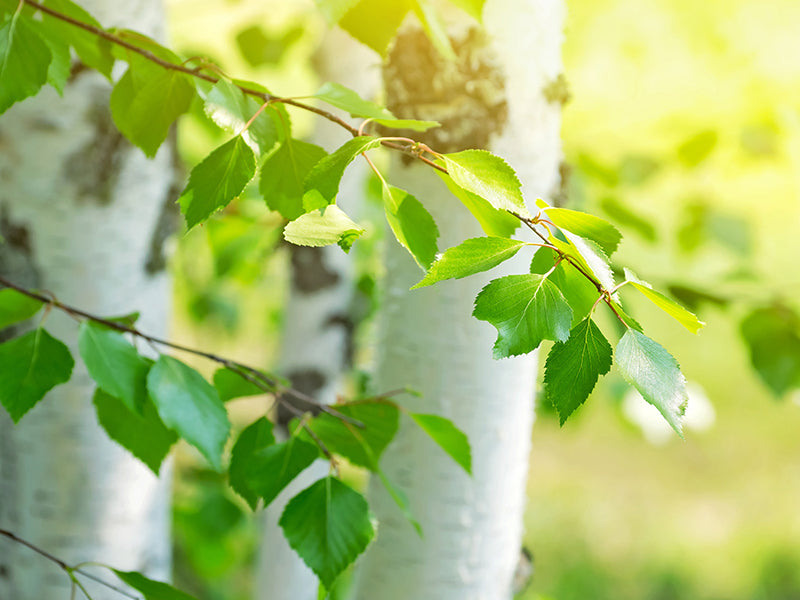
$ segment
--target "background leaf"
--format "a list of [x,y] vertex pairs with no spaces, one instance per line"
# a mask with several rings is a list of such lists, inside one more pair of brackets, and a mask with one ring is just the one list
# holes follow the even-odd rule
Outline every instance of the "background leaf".
[[409,413],[410,417],[459,465],[469,474],[472,474],[471,450],[467,436],[453,424],[450,420],[440,416],[431,414]]
[[800,387],[800,318],[795,311],[780,303],[769,307],[758,308],[749,313],[742,321],[740,330],[749,351],[751,363],[761,379],[769,388],[774,395],[779,397],[791,389]]
[[289,544],[320,579],[325,588],[329,588],[339,574],[365,550],[375,533],[370,517],[367,503],[361,495],[337,479],[330,476],[319,480],[290,500],[279,521]]
[[222,452],[230,431],[230,424],[226,410],[216,391],[198,372],[176,359],[162,354],[148,374],[147,381],[148,390],[162,420],[166,426],[175,431],[188,442],[197,448],[215,469],[221,470]]
[[44,304],[43,302],[33,299],[10,288],[0,289],[0,330],[14,324],[30,318],[36,314]]
[[267,393],[265,390],[245,379],[235,372],[223,367],[214,372],[213,383],[221,400],[225,402],[236,398],[250,396],[259,395]]
[[112,569],[117,576],[126,584],[143,594],[145,600],[196,600],[195,598],[167,584],[149,579],[137,572],[125,572]]
[[229,482],[234,491],[244,498],[252,510],[256,510],[258,499],[258,494],[252,490],[247,481],[247,470],[256,452],[275,444],[275,440],[272,423],[267,419],[263,417],[254,422],[242,431],[233,448],[229,470]]
[[318,447],[296,436],[291,436],[287,441],[255,450],[251,455],[244,468],[245,480],[245,486],[265,501],[263,505],[268,506],[291,481],[314,462],[320,455]]

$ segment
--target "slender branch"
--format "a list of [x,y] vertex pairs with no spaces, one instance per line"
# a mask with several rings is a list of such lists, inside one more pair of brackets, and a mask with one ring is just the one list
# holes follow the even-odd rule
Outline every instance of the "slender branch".
[[134,600],[141,600],[140,596],[134,595],[122,588],[107,582],[100,578],[77,567],[72,567],[64,561],[43,549],[30,542],[19,537],[11,531],[0,528],[0,535],[28,548],[56,565],[68,574],[74,585],[78,586],[88,598],[90,598],[83,585],[75,577],[76,573],[91,580],[111,590]]
[[260,370],[248,365],[208,352],[188,347],[150,335],[122,323],[104,318],[64,303],[53,296],[49,297],[20,286],[0,275],[0,284],[45,304],[49,307],[55,307],[70,315],[83,318],[123,333],[128,333],[154,344],[185,352],[211,360],[231,370],[266,393],[278,393],[278,401],[285,405],[289,404],[284,395],[292,397],[330,415],[364,429],[364,424],[343,414],[302,392],[284,384]]

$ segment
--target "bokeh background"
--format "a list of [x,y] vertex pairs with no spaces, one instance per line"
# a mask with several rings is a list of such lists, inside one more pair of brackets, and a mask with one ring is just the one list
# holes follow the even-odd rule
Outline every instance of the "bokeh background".
[[[614,372],[603,379],[585,407],[561,428],[550,407],[540,405],[533,434],[525,544],[533,557],[534,575],[520,599],[559,600],[615,599],[800,600],[800,328],[797,324],[800,243],[800,3],[795,0],[570,0],[564,48],[565,78],[570,98],[564,109],[565,203],[613,220],[625,236],[617,258],[697,312],[708,326],[695,337],[645,303],[631,297],[632,312],[649,322],[649,333],[676,356],[691,384],[690,423],[685,442],[668,433]],[[280,223],[257,199],[243,199],[226,216],[179,239],[174,256],[176,318],[173,337],[254,363],[274,365],[279,350],[281,314],[285,291],[286,255],[280,244]],[[172,42],[183,54],[208,56],[235,76],[257,80],[278,94],[302,96],[319,87],[312,59],[326,28],[310,1],[218,0],[168,0]],[[204,599],[243,600],[250,595],[252,561],[258,539],[257,521],[214,475],[200,468],[188,454],[180,458],[175,507],[177,583]],[[380,271],[374,257],[382,242],[381,227],[373,225],[356,255],[362,313],[360,371],[369,372],[370,317],[379,301]],[[195,164],[220,140],[199,114],[181,122],[179,141],[187,165]],[[740,326],[748,318],[755,332],[767,332],[768,342],[757,347],[766,380],[755,370]],[[307,133],[313,124],[297,115],[294,127]]]

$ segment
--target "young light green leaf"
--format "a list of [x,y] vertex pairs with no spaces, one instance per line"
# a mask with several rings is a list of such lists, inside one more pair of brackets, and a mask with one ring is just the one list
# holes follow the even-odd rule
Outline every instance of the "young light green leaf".
[[130,411],[140,414],[147,398],[147,375],[151,365],[150,361],[140,356],[136,349],[119,333],[93,324],[88,321],[81,323],[78,341],[79,351],[90,375],[103,390],[122,401]]
[[198,449],[215,469],[221,470],[222,452],[230,431],[230,424],[226,410],[215,389],[195,370],[178,360],[162,354],[150,371],[147,378],[147,388],[152,399],[164,424]]
[[461,152],[443,155],[442,159],[452,180],[460,187],[486,200],[495,208],[499,210],[510,211],[522,216],[529,215],[520,189],[521,185],[514,170],[501,158],[484,150],[466,150]]
[[349,112],[354,117],[369,118],[386,127],[408,129],[419,131],[425,131],[440,124],[434,121],[423,121],[403,119],[398,119],[387,109],[373,102],[365,100],[352,90],[338,83],[328,82],[320,87],[314,97],[322,100],[333,106]]
[[316,3],[321,13],[323,14],[330,25],[334,25],[360,0],[315,0]]
[[[214,373],[213,380],[213,384],[219,395],[220,399],[224,402],[237,398],[265,394],[265,390],[245,379],[235,372],[224,367],[219,369]],[[274,387],[269,389],[274,392]]]
[[195,89],[187,75],[170,69],[147,70],[148,76],[140,77],[133,74],[140,62],[132,62],[128,70],[119,81],[112,91],[110,105],[113,119],[119,131],[134,144],[143,150],[146,156],[152,158],[166,138],[170,127],[177,118],[188,110],[195,95]]
[[751,364],[761,379],[776,397],[780,397],[791,389],[800,387],[800,318],[794,310],[782,304],[776,304],[771,306],[758,308],[749,313],[741,323],[740,330],[749,352]]
[[178,436],[167,428],[161,420],[151,399],[147,398],[140,411],[133,411],[121,400],[114,397],[98,387],[93,397],[98,421],[111,439],[123,447],[158,475],[162,463],[168,454],[172,445],[177,441]]
[[330,476],[319,480],[290,500],[281,517],[279,523],[289,544],[320,579],[323,585],[328,589],[341,572],[363,552],[375,534],[367,503],[363,496],[336,478]]
[[231,486],[248,504],[255,511],[258,503],[258,494],[252,490],[247,480],[247,472],[252,462],[254,454],[259,451],[274,445],[276,441],[273,432],[273,425],[268,419],[262,417],[243,430],[233,447],[229,469],[229,482]]
[[485,0],[450,0],[451,3],[465,11],[478,21],[482,21],[482,11]]
[[613,254],[622,238],[621,233],[610,223],[603,219],[587,213],[561,208],[546,208],[546,217],[559,228],[588,239],[598,244],[607,256]]
[[437,259],[423,279],[410,289],[414,289],[431,285],[439,281],[450,279],[460,279],[481,272],[489,270],[515,255],[521,247],[526,244],[522,241],[498,237],[481,237],[466,240],[457,246],[447,250]]
[[327,205],[333,204],[338,193],[340,182],[346,168],[359,154],[379,146],[380,139],[368,136],[360,136],[351,139],[331,154],[321,159],[313,166],[306,179],[304,185],[306,192],[313,192],[314,200],[311,206],[306,205],[306,211],[315,208],[321,208]]
[[35,315],[42,307],[44,303],[29,297],[11,288],[0,289],[0,330],[14,324],[25,320]]
[[388,403],[365,400],[331,406],[338,412],[363,424],[363,429],[327,413],[321,413],[308,424],[310,428],[331,452],[345,457],[354,464],[375,471],[378,467],[378,462],[383,452],[396,434],[399,422],[399,413],[396,407]]
[[573,311],[572,328],[588,315],[600,295],[599,291],[589,280],[567,261],[561,261],[554,269],[556,253],[548,248],[540,248],[534,255],[530,269],[532,273],[545,274],[553,269],[548,277],[561,291]]
[[424,207],[416,198],[399,188],[383,183],[383,199],[386,218],[398,242],[408,250],[422,269],[427,270],[431,265],[437,253],[437,241],[439,234],[438,228],[432,217]]
[[633,385],[646,400],[657,408],[679,436],[683,437],[681,419],[684,414],[688,400],[685,384],[685,379],[676,360],[659,344],[635,329],[628,329],[617,345],[615,359],[617,365],[626,381]]
[[634,273],[626,268],[625,273],[627,281],[660,309],[676,320],[689,331],[696,334],[706,323],[700,321],[695,315],[679,304],[658,291],[654,290],[650,284],[637,278]]
[[553,346],[548,356],[545,367],[544,386],[545,395],[558,411],[562,426],[567,419],[578,407],[584,403],[593,389],[599,377],[610,370],[612,363],[612,348],[600,330],[591,319],[586,318],[573,328],[568,339]]
[[71,377],[74,361],[67,347],[41,327],[0,345],[0,404],[5,407],[15,424],[54,387],[68,381]]
[[467,436],[461,431],[449,420],[441,416],[429,414],[409,413],[409,415],[416,423],[422,429],[459,465],[469,474],[472,474],[471,451]]
[[291,481],[314,462],[320,455],[319,449],[315,444],[307,442],[297,436],[292,436],[285,442],[272,445],[255,450],[244,467],[245,486],[264,501],[264,505],[268,506]]
[[190,229],[227,205],[242,192],[249,181],[253,178],[256,168],[256,161],[254,153],[241,136],[236,136],[216,149],[191,171],[188,184],[179,199],[182,211]]
[[657,237],[657,233],[653,224],[645,219],[615,198],[611,197],[606,197],[601,200],[600,205],[601,210],[607,214],[614,222],[621,226],[634,229],[641,237],[650,242],[656,241]]
[[554,236],[549,237],[548,241],[561,251],[575,260],[584,271],[595,278],[606,290],[611,290],[615,285],[613,274],[610,267],[608,259],[599,247],[595,243],[568,232],[562,232],[567,239],[566,243]]
[[531,352],[545,339],[562,342],[568,338],[572,316],[572,310],[559,289],[544,277],[538,274],[508,275],[492,281],[477,295],[473,314],[477,319],[487,321],[498,329],[498,337],[494,347],[494,357],[499,359]]
[[150,579],[137,572],[126,572],[112,569],[115,574],[126,584],[139,592],[143,594],[144,600],[196,600],[195,598],[167,584]]
[[0,21],[0,115],[15,103],[38,93],[42,86],[47,82],[49,66],[52,59],[51,51],[26,18],[18,13],[8,15]]
[[422,24],[427,35],[433,45],[443,58],[450,61],[455,61],[457,57],[453,49],[447,32],[445,26],[436,6],[428,0],[416,0],[414,7],[414,11]]
[[389,46],[409,10],[413,7],[413,0],[394,0],[390,2],[383,0],[360,0],[340,17],[338,23],[341,27],[356,39],[369,47],[382,56],[385,56]]
[[[46,39],[58,39],[74,48],[82,63],[110,79],[114,61],[111,51],[111,46],[110,42],[82,29],[46,13],[42,13],[42,22],[40,26],[45,35]],[[46,5],[56,11],[79,21],[98,28],[102,28],[99,22],[84,9],[70,0],[47,0]]]
[[354,222],[340,209],[335,205],[329,205],[322,211],[316,210],[303,215],[297,219],[288,223],[284,231],[284,238],[289,242],[297,245],[318,247],[337,243],[348,251],[354,240],[366,231],[361,228]]
[[262,104],[252,97],[243,93],[239,86],[227,79],[222,78],[209,90],[204,86],[197,86],[204,101],[204,111],[218,126],[230,132],[241,136],[258,156],[269,152],[281,138],[279,124],[275,118],[275,110],[271,108],[266,109],[243,131],[246,125],[259,110]]
[[515,217],[506,211],[495,208],[486,200],[477,195],[462,188],[455,184],[450,176],[437,171],[437,173],[446,185],[451,193],[469,210],[479,223],[484,231],[488,236],[501,237],[510,237],[520,225],[520,221]]
[[277,150],[270,154],[262,165],[259,189],[270,209],[278,212],[289,221],[296,219],[305,212],[303,205],[304,182],[313,167],[327,155],[321,147],[289,137]]

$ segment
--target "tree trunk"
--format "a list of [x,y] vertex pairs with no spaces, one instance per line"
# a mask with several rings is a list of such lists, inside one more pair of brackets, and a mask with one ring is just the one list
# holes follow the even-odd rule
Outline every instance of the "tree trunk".
[[[325,403],[334,403],[341,392],[343,373],[352,366],[354,273],[353,259],[336,246],[318,248],[289,245],[291,285],[285,308],[279,372],[291,380],[293,387]],[[288,545],[277,522],[289,499],[328,473],[329,463],[321,459],[295,479],[266,510],[257,571],[256,597],[260,600],[313,600],[317,599],[318,579]],[[339,29],[328,32],[315,60],[320,79],[345,84],[368,98],[373,96],[378,86],[378,58]],[[348,170],[341,184],[339,204],[357,220],[365,185],[366,166],[359,161]],[[330,151],[347,140],[339,127],[319,120],[312,141]],[[278,423],[284,427],[297,415],[279,409]]]
[[[168,308],[168,286],[162,250],[176,193],[172,149],[164,147],[152,162],[126,141],[113,126],[108,107],[110,84],[94,72],[76,69],[61,99],[51,88],[13,107],[0,120],[0,232],[7,242],[0,246],[0,272],[14,281],[54,293],[61,300],[102,315],[118,315],[139,309],[141,329],[156,335],[165,333]],[[99,561],[121,569],[143,571],[156,578],[170,577],[169,508],[170,466],[163,467],[161,479],[109,439],[98,426],[91,401],[94,385],[78,358],[71,382],[54,390],[15,427],[4,412],[0,417],[0,524],[69,563]],[[0,539],[0,599],[31,600],[69,598],[70,582],[58,568],[25,548]],[[160,0],[145,0],[121,3],[110,0],[83,3],[105,26],[125,26],[163,38],[163,14]],[[76,322],[55,311],[47,316],[47,329],[68,344],[77,360]],[[95,600],[119,597],[103,588],[87,585]]]
[[[422,392],[422,397],[402,400],[413,411],[441,414],[451,419],[470,437],[474,476],[469,477],[418,429],[406,421],[381,462],[388,478],[404,491],[424,531],[424,539],[417,536],[377,480],[370,481],[370,504],[380,523],[377,537],[358,566],[355,595],[358,599],[505,600],[511,597],[512,576],[519,558],[536,372],[534,355],[496,361],[490,356],[496,330],[471,317],[474,297],[490,277],[485,274],[408,292],[423,275],[405,250],[390,241],[387,256],[376,382],[378,390],[410,386]],[[419,29],[403,30],[383,70],[389,108],[400,117],[440,120],[445,126],[424,141],[441,153],[485,146],[507,159],[520,176],[526,198],[551,197],[558,185],[560,105],[547,100],[545,90],[559,75],[564,6],[560,0],[487,0],[484,10],[485,33],[466,24],[452,34],[459,61],[454,64],[440,58]],[[441,231],[440,251],[482,233],[474,220],[424,165],[397,164],[391,180],[415,195],[432,213]],[[505,270],[526,272],[528,256]],[[495,269],[490,278],[504,274]]]

